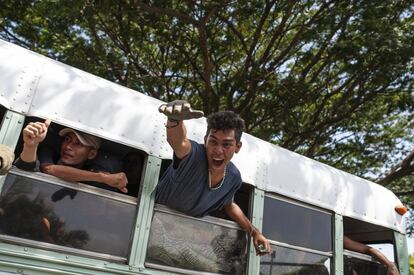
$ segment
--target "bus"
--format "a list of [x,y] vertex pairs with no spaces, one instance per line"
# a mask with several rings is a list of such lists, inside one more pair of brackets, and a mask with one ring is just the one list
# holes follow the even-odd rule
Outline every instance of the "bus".
[[[241,172],[243,182],[234,199],[249,219],[271,241],[272,253],[257,257],[248,235],[220,210],[204,218],[191,217],[154,202],[154,192],[160,176],[172,160],[172,150],[167,142],[164,124],[166,119],[157,109],[163,102],[15,45],[0,40],[0,115],[2,119],[0,134],[1,143],[10,146],[18,157],[22,147],[22,129],[30,122],[51,119],[50,133],[69,127],[101,138],[103,142],[94,163],[105,165],[114,172],[124,171],[129,179],[128,194],[122,194],[81,183],[68,182],[44,173],[23,171],[13,167],[0,181],[0,274],[153,274],[157,275],[178,274],[247,274],[251,275],[332,274],[386,274],[385,268],[372,257],[343,249],[343,235],[387,252],[403,275],[409,275],[407,245],[405,229],[406,215],[400,211],[402,203],[391,191],[374,183],[287,150],[247,134],[242,136],[243,148],[232,160]],[[206,127],[205,118],[186,121],[189,138],[202,143]],[[52,138],[44,142],[59,142]]]

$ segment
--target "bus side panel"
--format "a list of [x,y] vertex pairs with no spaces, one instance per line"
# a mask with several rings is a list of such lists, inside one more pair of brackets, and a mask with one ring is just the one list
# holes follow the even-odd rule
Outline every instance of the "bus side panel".
[[398,232],[394,231],[395,245],[396,252],[399,270],[401,275],[409,275],[409,268],[408,249],[406,236]]

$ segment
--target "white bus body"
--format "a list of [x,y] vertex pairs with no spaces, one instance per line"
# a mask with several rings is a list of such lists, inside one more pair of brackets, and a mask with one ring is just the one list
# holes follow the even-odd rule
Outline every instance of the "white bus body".
[[[172,151],[166,140],[164,123],[166,118],[158,112],[158,107],[162,102],[106,80],[4,41],[0,41],[0,104],[5,108],[5,118],[9,113],[22,117],[50,118],[55,124],[80,130],[100,137],[110,142],[140,150],[158,161],[171,159]],[[381,186],[266,142],[248,134],[243,134],[241,152],[235,156],[233,161],[239,169],[244,183],[251,188],[251,218],[258,227],[262,227],[263,217],[263,198],[274,196],[330,213],[333,221],[332,242],[332,251],[327,254],[332,260],[329,270],[331,274],[343,274],[343,249],[339,247],[340,241],[335,240],[343,230],[340,220],[347,219],[367,224],[367,229],[382,228],[389,230],[388,236],[392,236],[396,260],[399,264],[402,274],[408,274],[408,268],[405,262],[408,256],[400,251],[406,250],[404,217],[397,213],[393,208],[403,204],[392,192]],[[29,260],[19,248],[23,244],[13,244],[13,240],[8,239],[0,251],[0,271],[30,270],[35,275],[35,269],[47,273],[47,268],[38,263],[42,261],[33,255],[48,255],[48,253],[35,251]],[[144,246],[138,249],[136,244],[131,246],[136,252],[129,252],[127,268],[118,268],[127,274],[131,270],[145,274],[174,274],[169,272],[178,272],[173,268],[160,271],[157,265],[145,264]],[[205,117],[196,120],[186,121],[189,137],[201,143],[205,134],[206,124]],[[14,148],[18,141],[12,129],[7,128],[7,124],[3,121],[2,131],[3,141]],[[259,274],[260,259],[256,258],[249,249],[247,274]],[[14,251],[14,259],[25,259],[20,267],[8,264],[2,260],[2,253],[13,258],[10,253],[4,251]],[[386,239],[376,230],[367,241],[375,241]],[[136,229],[133,238],[148,238],[149,231],[144,233]],[[51,274],[57,270],[65,270],[64,258],[60,266],[57,261],[53,266]],[[101,272],[110,274],[111,266],[116,264],[103,265]],[[152,209],[151,193],[140,191],[141,196],[147,195]],[[98,271],[88,271],[89,265],[85,262],[83,272],[93,274]],[[50,257],[59,257],[63,252],[53,252]],[[145,213],[137,213],[137,219],[144,219]],[[194,274],[180,268],[179,272]],[[154,187],[157,179],[152,177]],[[143,201],[138,198],[137,206]],[[141,180],[142,184],[151,179]],[[151,222],[151,217],[146,217],[147,221]],[[130,240],[138,244],[140,240]],[[153,215],[152,210],[147,215]]]

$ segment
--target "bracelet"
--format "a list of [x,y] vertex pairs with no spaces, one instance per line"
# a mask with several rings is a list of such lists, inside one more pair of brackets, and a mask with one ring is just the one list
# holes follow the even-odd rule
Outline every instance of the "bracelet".
[[[167,129],[177,127],[180,123],[180,121],[172,119],[169,118],[167,122],[166,124],[165,122],[165,126]],[[168,122],[175,122],[175,124],[173,125],[168,125]]]

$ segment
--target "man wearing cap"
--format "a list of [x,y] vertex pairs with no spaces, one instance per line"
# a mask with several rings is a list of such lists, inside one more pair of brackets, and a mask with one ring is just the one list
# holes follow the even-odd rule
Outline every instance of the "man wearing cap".
[[49,119],[44,122],[31,122],[23,129],[23,151],[15,164],[18,168],[29,171],[40,171],[63,179],[72,182],[84,182],[88,183],[93,182],[100,187],[114,191],[119,190],[122,192],[127,193],[126,185],[128,180],[123,172],[111,174],[103,172],[90,171],[91,169],[87,165],[87,161],[95,158],[101,143],[99,138],[68,128],[62,129],[59,133],[64,139],[60,148],[59,159],[55,162],[46,152],[46,157],[43,156],[39,162],[38,155],[42,153],[40,148],[38,153],[39,144],[44,141],[51,121]]

